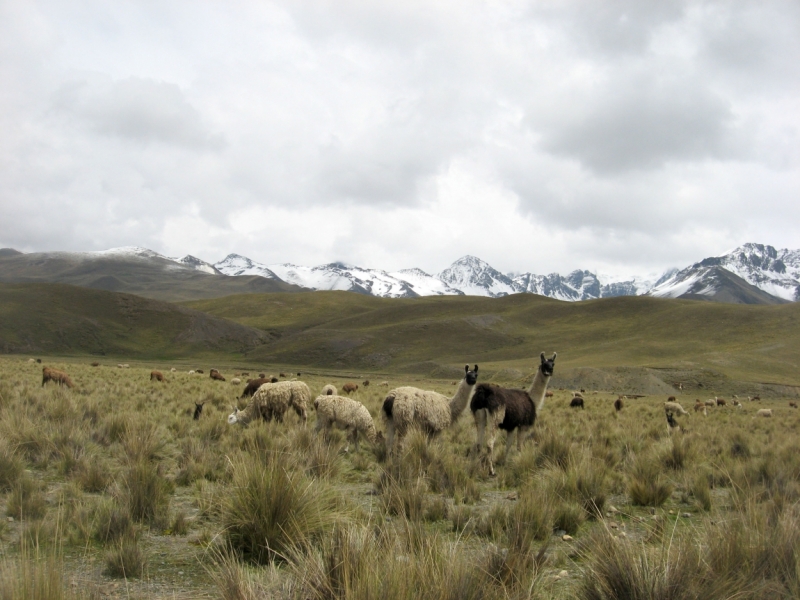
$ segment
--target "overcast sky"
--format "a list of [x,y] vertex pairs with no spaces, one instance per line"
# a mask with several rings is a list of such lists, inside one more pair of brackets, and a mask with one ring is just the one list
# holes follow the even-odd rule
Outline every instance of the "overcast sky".
[[720,254],[748,241],[800,249],[800,1],[669,2],[636,0],[504,2],[380,0],[348,1],[55,1],[0,0],[0,245],[24,251],[98,250],[125,245],[140,245],[174,257],[189,253],[214,263],[233,251],[264,263],[320,264],[336,260],[389,270],[416,266],[435,274],[464,254],[476,255],[503,272],[565,273],[577,268],[616,274],[646,274]]

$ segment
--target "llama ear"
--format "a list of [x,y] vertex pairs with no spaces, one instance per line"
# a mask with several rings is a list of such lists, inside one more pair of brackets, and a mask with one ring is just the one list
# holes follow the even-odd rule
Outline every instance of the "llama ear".
[[474,372],[477,373],[478,371],[478,367],[477,363],[474,367]]
[[467,365],[465,365],[465,373],[468,373],[469,371],[469,366]]
[[551,360],[553,362],[555,362],[557,355],[557,354],[555,351]]
[[546,361],[545,354],[543,351],[540,356],[542,365],[545,361]]

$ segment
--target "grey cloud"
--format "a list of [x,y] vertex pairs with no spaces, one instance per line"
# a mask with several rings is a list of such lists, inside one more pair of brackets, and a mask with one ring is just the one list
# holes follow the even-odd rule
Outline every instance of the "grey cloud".
[[99,134],[119,137],[138,142],[159,142],[194,148],[219,149],[224,145],[223,136],[209,132],[203,124],[200,114],[186,99],[180,88],[175,84],[134,77],[112,82],[106,78],[93,77],[64,84],[53,96],[53,111],[71,115],[82,125]]

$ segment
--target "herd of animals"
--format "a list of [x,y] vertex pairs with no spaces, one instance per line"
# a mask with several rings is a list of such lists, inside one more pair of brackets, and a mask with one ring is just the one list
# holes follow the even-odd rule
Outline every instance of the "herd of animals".
[[[490,475],[495,475],[493,452],[498,430],[507,431],[507,454],[511,452],[514,438],[519,452],[523,437],[534,425],[547,397],[553,396],[546,390],[554,371],[557,354],[548,359],[542,351],[535,378],[527,390],[512,389],[489,383],[478,384],[478,364],[471,368],[466,364],[464,379],[453,384],[457,386],[453,396],[449,397],[437,392],[409,386],[398,387],[388,392],[380,409],[385,431],[385,443],[390,454],[397,452],[406,434],[413,428],[418,428],[430,436],[435,436],[454,424],[469,404],[477,430],[475,448],[487,462]],[[359,435],[374,444],[384,437],[377,429],[369,410],[358,400],[340,394],[333,384],[326,385],[312,403],[310,390],[307,384],[296,379],[282,381],[275,377],[268,377],[262,373],[258,378],[248,379],[240,398],[251,397],[245,409],[235,409],[228,417],[228,423],[245,425],[255,419],[282,422],[285,414],[292,409],[305,426],[308,405],[312,404],[316,412],[316,431],[329,430],[335,426],[347,431],[347,452],[352,442],[358,452]],[[664,405],[669,430],[682,429],[675,416],[690,414],[671,395]],[[43,386],[49,381],[72,388],[74,384],[66,372],[43,366]],[[705,402],[696,399],[695,411],[707,415],[708,408],[726,406],[726,400],[716,397]],[[582,391],[574,393],[569,407],[584,408]],[[345,383],[341,390],[348,395],[358,390],[358,383]],[[617,412],[623,409],[626,396],[619,396],[613,404]],[[166,381],[160,371],[151,371],[150,381]],[[226,381],[217,369],[210,369],[211,379]],[[772,417],[772,409],[759,409],[755,416]],[[199,420],[204,405],[196,403],[193,418]],[[735,395],[731,404],[742,409],[741,403]],[[789,406],[797,409],[797,403],[789,401]],[[370,383],[367,379],[361,385],[367,387]],[[388,387],[388,382],[384,381],[379,386]],[[236,377],[231,383],[241,384]],[[760,401],[759,396],[747,400]],[[199,369],[190,373],[204,373]]]

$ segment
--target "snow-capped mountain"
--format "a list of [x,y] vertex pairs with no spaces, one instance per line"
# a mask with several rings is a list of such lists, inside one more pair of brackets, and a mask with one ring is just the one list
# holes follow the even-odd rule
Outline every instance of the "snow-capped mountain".
[[213,265],[191,255],[187,255],[181,258],[170,259],[177,263],[198,271],[210,274],[214,274],[216,275],[221,274]]
[[768,245],[749,243],[741,246],[721,257],[707,258],[696,265],[709,266],[718,265],[737,275],[749,283],[774,296],[790,301],[800,301],[800,250],[777,249]]
[[477,295],[495,297],[516,293],[520,291],[510,278],[493,268],[485,262],[475,257],[467,255],[457,260],[449,267],[438,274],[437,278],[450,287],[461,291],[466,295]]
[[412,268],[390,273],[391,276],[404,281],[411,287],[416,294],[420,296],[443,295],[465,295],[463,291],[453,288],[437,277],[433,276],[418,268]]

